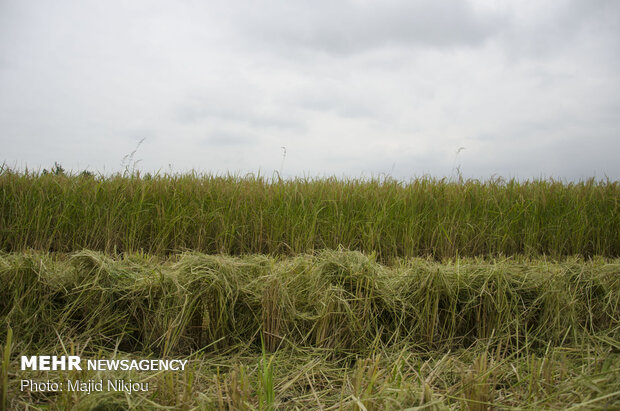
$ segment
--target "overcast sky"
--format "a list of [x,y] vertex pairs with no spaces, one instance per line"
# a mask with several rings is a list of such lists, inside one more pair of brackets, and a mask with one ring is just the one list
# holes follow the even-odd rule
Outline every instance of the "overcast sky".
[[402,180],[424,175],[452,177],[458,168],[463,176],[484,179],[499,176],[526,179],[542,177],[577,180],[589,177],[620,179],[620,1],[575,0],[571,1],[336,1],[139,1],[60,1],[0,0],[0,161],[17,168],[50,168],[56,161],[68,169],[109,173],[123,171],[123,158],[142,143],[133,156],[139,170],[169,172],[258,173],[271,177],[276,170],[287,176],[371,177],[387,174]]

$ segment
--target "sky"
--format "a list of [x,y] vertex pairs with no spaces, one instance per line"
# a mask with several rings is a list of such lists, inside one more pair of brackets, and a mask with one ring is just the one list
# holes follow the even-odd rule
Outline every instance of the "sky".
[[210,1],[111,0],[97,1],[0,0],[0,162],[11,168],[42,170],[57,162],[68,170],[111,174],[129,169],[165,173],[259,174],[265,176],[362,178],[388,176],[403,180],[424,176],[487,179],[498,178],[580,180],[590,178],[620,180],[620,0],[532,1],[339,0]]

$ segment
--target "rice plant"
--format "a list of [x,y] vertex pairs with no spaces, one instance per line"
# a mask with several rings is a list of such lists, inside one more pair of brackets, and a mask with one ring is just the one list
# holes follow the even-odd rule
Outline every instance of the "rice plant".
[[[260,176],[150,175],[127,169],[119,176],[71,175],[58,165],[48,173],[0,171],[0,321],[2,409],[355,409],[359,410],[444,409],[620,409],[620,245],[619,188],[616,180],[578,182],[494,180],[483,181],[422,178],[411,180],[266,179]],[[188,360],[188,368],[181,372],[90,371],[20,371],[19,357],[41,353],[96,358],[175,358]],[[129,395],[116,392],[39,392],[20,389],[22,380],[61,381],[67,379],[133,379],[149,384],[150,390]]]
[[398,258],[431,256],[438,259],[460,256],[545,255],[556,258],[571,255],[620,257],[620,215],[618,211],[620,191],[617,181],[586,181],[565,183],[551,180],[521,181],[497,179],[485,181],[451,181],[426,177],[403,182],[390,179],[374,180],[300,179],[271,181],[259,176],[165,175],[133,174],[101,176],[22,172],[3,169],[0,173],[0,249],[9,252],[31,249],[66,252],[88,249],[114,253],[140,251],[160,255],[190,250],[213,254],[222,253],[231,255],[252,254],[292,255],[341,247],[376,255],[379,261],[388,262]]

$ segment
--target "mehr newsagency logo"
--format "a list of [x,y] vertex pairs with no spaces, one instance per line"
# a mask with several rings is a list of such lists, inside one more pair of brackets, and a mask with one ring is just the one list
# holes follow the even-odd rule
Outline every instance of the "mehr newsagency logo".
[[[149,359],[135,360],[123,359],[119,360],[113,359],[90,359],[84,360],[79,356],[55,356],[44,355],[40,356],[21,356],[21,371],[80,371],[84,370],[97,371],[135,371],[139,372],[154,371],[184,371],[188,360],[177,360]],[[74,379],[68,379],[64,381],[36,381],[29,379],[21,379],[20,384],[21,391],[42,392],[52,392],[73,391],[86,393],[108,391],[121,391],[130,393],[149,390],[149,383],[120,379],[90,379],[86,380]]]

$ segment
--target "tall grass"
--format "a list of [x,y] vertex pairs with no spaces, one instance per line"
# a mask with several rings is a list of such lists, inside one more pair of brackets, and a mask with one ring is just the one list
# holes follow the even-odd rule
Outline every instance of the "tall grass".
[[8,379],[10,359],[12,340],[12,330],[10,326],[8,326],[6,332],[6,340],[4,346],[2,350],[2,363],[0,367],[1,372],[0,375],[0,379],[2,383],[0,402],[0,410],[4,411],[8,410],[8,391],[9,379]]
[[387,262],[399,257],[432,256],[439,258],[460,256],[547,255],[555,257],[571,255],[620,257],[620,215],[619,211],[620,187],[617,181],[587,181],[572,183],[544,180],[519,182],[514,180],[464,181],[460,182],[423,178],[404,183],[389,179],[375,180],[300,179],[272,181],[256,176],[241,177],[188,174],[180,175],[132,175],[103,177],[81,174],[15,172],[5,168],[0,173],[0,250],[11,252],[29,249],[69,252],[85,248],[107,252],[141,251],[161,255],[189,249],[206,253],[247,254],[295,254],[340,247],[375,254],[380,261]]

